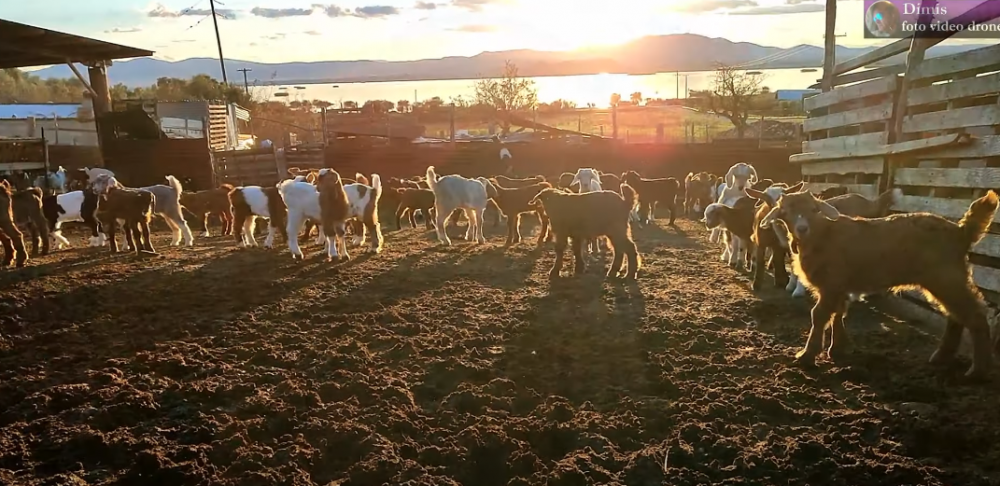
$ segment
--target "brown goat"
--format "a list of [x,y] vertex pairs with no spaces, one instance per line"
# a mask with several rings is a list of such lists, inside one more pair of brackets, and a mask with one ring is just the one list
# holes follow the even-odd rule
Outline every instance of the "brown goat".
[[542,226],[536,244],[541,245],[547,238],[549,230],[549,220],[544,211],[537,206],[529,205],[542,190],[553,187],[547,182],[540,182],[532,185],[516,188],[507,188],[494,184],[497,194],[493,199],[501,212],[507,216],[508,235],[505,245],[509,246],[521,242],[519,227],[522,213],[537,212]]
[[765,253],[767,249],[771,250],[771,263],[774,279],[774,286],[778,288],[784,288],[788,285],[789,279],[785,263],[788,251],[787,244],[787,237],[783,234],[779,237],[777,227],[761,228],[760,223],[764,216],[769,213],[776,204],[777,199],[787,193],[794,193],[801,190],[804,183],[800,182],[790,187],[780,184],[774,185],[763,191],[758,191],[748,187],[746,191],[749,196],[762,202],[756,209],[753,227],[753,234],[750,240],[754,248],[752,290],[761,290],[766,267],[765,261]]
[[38,256],[40,251],[42,255],[47,255],[50,250],[49,224],[43,210],[43,191],[39,188],[34,187],[12,193],[12,205],[15,221],[18,225],[28,228],[31,238],[31,256]]
[[201,224],[203,237],[209,237],[208,218],[212,215],[217,215],[223,225],[222,236],[229,236],[233,234],[233,218],[232,205],[229,199],[229,194],[235,188],[229,184],[221,184],[218,188],[194,192],[183,192],[180,197],[181,205],[197,217]]
[[582,274],[587,267],[583,256],[583,247],[586,242],[601,236],[608,237],[614,251],[613,261],[607,275],[610,279],[622,275],[622,266],[627,256],[628,266],[624,273],[625,279],[635,279],[642,260],[631,237],[629,218],[636,201],[636,192],[625,183],[620,190],[625,196],[609,190],[578,194],[554,188],[544,189],[531,201],[531,205],[541,205],[550,219],[550,227],[556,238],[556,259],[549,274],[550,278],[557,278],[561,270],[568,239],[572,239],[575,260],[574,275]]
[[0,268],[9,266],[16,261],[16,268],[23,268],[28,260],[28,254],[25,249],[22,234],[16,226],[12,207],[12,187],[6,180],[0,180],[0,243],[2,243],[4,253],[3,258],[0,262]]
[[111,184],[106,187],[106,191],[98,205],[97,216],[107,230],[111,253],[117,253],[119,248],[116,238],[118,226],[121,221],[127,247],[137,254],[144,253],[156,254],[150,239],[149,224],[152,218],[155,201],[153,193],[148,191],[123,187],[119,184]]
[[709,204],[716,202],[713,196],[715,187],[714,185],[716,178],[712,174],[705,172],[701,172],[697,174],[690,173],[686,176],[684,182],[685,192],[685,196],[683,204],[683,211],[689,216],[693,215],[702,216],[702,212],[707,208]]
[[834,187],[830,187],[822,191],[818,195],[818,197],[823,200],[827,200],[836,197],[848,194],[848,189],[844,186],[836,186]]
[[[336,257],[338,261],[347,257],[346,246],[346,223],[350,216],[350,203],[343,182],[339,173],[332,169],[321,169],[317,181],[317,188],[319,192],[319,201],[322,229],[325,235],[333,240],[328,251],[328,261]],[[344,253],[339,253],[337,247],[343,242]]]
[[628,171],[622,175],[622,182],[634,188],[638,194],[638,199],[640,207],[639,214],[643,224],[648,224],[653,217],[657,203],[664,203],[670,212],[669,225],[675,225],[676,199],[680,189],[680,183],[673,177],[654,179],[644,179],[636,171]]
[[419,209],[422,213],[426,229],[434,229],[432,217],[435,199],[433,191],[426,189],[408,188],[396,188],[394,192],[398,195],[399,203],[395,215],[396,230],[401,230],[401,219],[404,214],[407,214],[411,228],[416,228],[416,221],[414,216],[414,212]]
[[796,356],[798,362],[811,365],[822,349],[823,333],[833,320],[829,355],[835,359],[850,351],[850,343],[843,319],[847,310],[849,293],[864,294],[918,287],[948,315],[948,323],[938,348],[930,358],[930,363],[942,363],[951,360],[957,352],[963,328],[969,331],[973,345],[973,363],[965,375],[979,379],[988,372],[991,362],[990,330],[983,298],[973,281],[968,262],[968,252],[986,233],[1000,205],[1000,198],[992,189],[987,195],[974,201],[958,224],[931,213],[897,214],[883,218],[869,219],[843,216],[831,205],[808,192],[783,195],[760,223],[766,227],[779,219],[789,234],[795,272],[803,283],[817,296],[817,302],[812,310],[811,330],[805,346]]

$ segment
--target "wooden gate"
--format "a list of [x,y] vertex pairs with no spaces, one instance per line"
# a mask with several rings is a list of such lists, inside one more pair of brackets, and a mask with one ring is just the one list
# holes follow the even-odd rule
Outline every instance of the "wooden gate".
[[[871,196],[890,188],[900,187],[904,195],[892,208],[895,212],[930,212],[958,221],[973,201],[991,188],[1000,188],[1000,72],[1000,45],[924,60],[922,51],[941,39],[918,39],[912,43],[920,52],[910,54],[907,64],[853,72],[870,64],[907,51],[911,40],[904,39],[835,67],[834,89],[804,100],[809,117],[803,126],[808,138],[803,144],[803,153],[791,156],[790,161],[801,165],[801,172],[811,191],[819,191],[831,186],[846,186],[849,191]],[[970,255],[975,283],[980,287],[994,311],[1000,302],[1000,225],[994,224],[985,239],[973,248]],[[921,295],[908,294],[906,299],[926,307]]]
[[217,185],[224,183],[240,186],[252,185],[265,186],[277,184],[283,177],[279,168],[274,147],[243,150],[212,151],[212,159]]

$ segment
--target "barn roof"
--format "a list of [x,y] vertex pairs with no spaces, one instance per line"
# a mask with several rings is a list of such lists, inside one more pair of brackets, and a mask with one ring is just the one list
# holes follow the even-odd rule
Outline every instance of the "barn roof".
[[98,40],[46,29],[2,19],[0,19],[0,68],[10,68],[62,64],[73,62],[83,63],[128,58],[152,56],[152,51],[119,45]]

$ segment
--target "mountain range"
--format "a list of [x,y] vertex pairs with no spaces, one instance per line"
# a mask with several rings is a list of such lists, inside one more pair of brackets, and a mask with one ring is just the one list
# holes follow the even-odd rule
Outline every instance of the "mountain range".
[[[751,69],[821,67],[823,59],[823,48],[809,45],[780,48],[690,34],[675,34],[643,37],[621,45],[572,51],[513,50],[482,53],[466,57],[459,56],[409,61],[386,61],[372,60],[263,63],[227,59],[225,63],[230,79],[237,81],[238,69],[250,68],[258,84],[290,84],[458,79],[469,79],[499,75],[506,60],[514,61],[522,76],[554,76],[608,73],[643,74],[713,70],[718,64],[735,65]],[[111,83],[123,83],[129,86],[146,86],[154,84],[159,77],[187,78],[201,73],[220,78],[218,59],[211,58],[193,58],[177,61],[168,61],[151,58],[139,58],[125,61],[117,61],[108,69]],[[985,46],[977,45],[938,45],[927,51],[930,58]],[[59,65],[38,70],[32,73],[44,78],[63,78],[74,76],[67,66]],[[844,61],[875,49],[837,46],[837,60]],[[905,61],[903,54],[882,62],[886,65]]]

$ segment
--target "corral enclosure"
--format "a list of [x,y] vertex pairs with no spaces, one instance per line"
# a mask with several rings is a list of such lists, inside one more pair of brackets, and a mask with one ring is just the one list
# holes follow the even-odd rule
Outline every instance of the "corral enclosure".
[[[924,60],[921,52],[911,52],[910,64],[853,72],[883,58],[909,51],[909,40],[905,39],[836,66],[835,89],[804,100],[809,116],[803,127],[809,139],[803,143],[803,153],[792,156],[789,161],[801,166],[801,172],[811,190],[818,192],[832,186],[845,185],[850,191],[872,197],[889,188],[901,188],[904,196],[891,207],[896,212],[931,212],[955,221],[961,218],[973,200],[1000,186],[1000,106],[998,102],[1000,87],[1000,45]],[[994,225],[987,236],[972,249],[973,278],[995,310],[1000,301],[1000,227]],[[923,298],[913,293],[908,298],[923,305]]]

